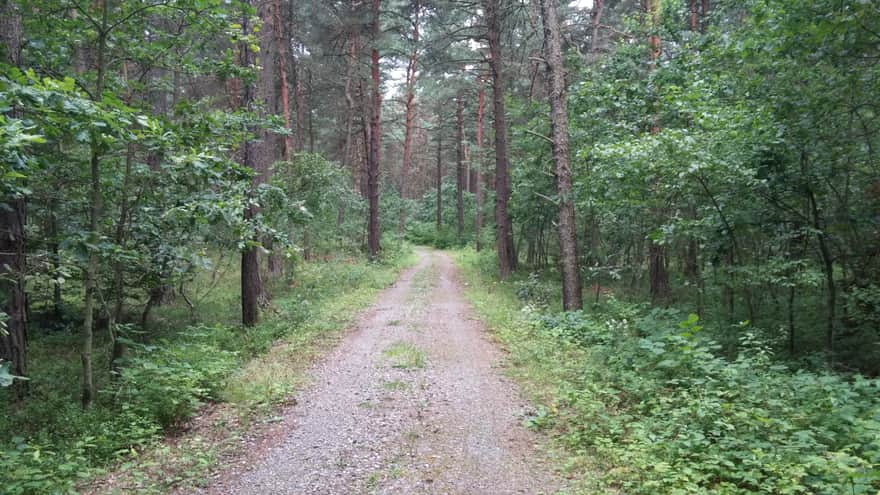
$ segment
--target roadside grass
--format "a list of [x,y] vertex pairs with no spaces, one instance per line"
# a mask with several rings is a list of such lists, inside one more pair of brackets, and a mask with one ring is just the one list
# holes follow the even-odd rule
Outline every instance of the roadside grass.
[[[582,371],[581,367],[587,358],[587,351],[580,347],[560,340],[549,335],[533,333],[521,300],[517,295],[517,285],[512,281],[499,281],[494,275],[495,261],[486,262],[487,256],[468,249],[451,251],[465,286],[465,295],[479,318],[490,330],[506,351],[505,372],[516,380],[532,404],[540,407],[535,417],[527,419],[527,425],[540,417],[545,411],[558,411],[560,402],[578,381]],[[551,436],[552,442],[546,446],[549,454],[567,475],[577,478],[577,483],[584,494],[597,487],[598,477],[593,477],[603,466],[585,451],[573,451],[565,446],[562,437],[564,430],[558,430]]]
[[466,294],[476,312],[507,351],[507,370],[521,385],[536,407],[525,424],[549,433],[551,455],[572,480],[573,493],[648,495],[670,493],[759,495],[832,493],[876,494],[880,486],[880,383],[877,379],[792,367],[777,357],[752,328],[738,329],[739,351],[730,358],[697,316],[672,308],[661,309],[611,298],[584,311],[561,313],[552,298],[536,298],[531,280],[497,281],[492,256],[465,249],[453,253],[467,283]]
[[77,401],[79,367],[76,330],[37,333],[30,346],[32,353],[31,395],[22,405],[8,404],[0,422],[5,441],[0,447],[0,486],[4,494],[21,495],[52,493],[163,493],[177,486],[197,485],[217,461],[240,447],[240,437],[251,427],[275,422],[274,414],[306,381],[304,373],[318,355],[338,340],[356,313],[373,301],[378,292],[393,283],[402,268],[413,265],[417,257],[409,247],[378,264],[349,258],[302,264],[271,288],[274,298],[258,326],[244,331],[239,325],[238,273],[233,259],[212,274],[200,274],[187,295],[194,304],[192,310],[179,296],[174,303],[155,308],[148,335],[129,331],[130,348],[121,377],[111,381],[107,372],[109,345],[106,335],[96,333],[95,368],[100,398],[90,410],[82,411]]

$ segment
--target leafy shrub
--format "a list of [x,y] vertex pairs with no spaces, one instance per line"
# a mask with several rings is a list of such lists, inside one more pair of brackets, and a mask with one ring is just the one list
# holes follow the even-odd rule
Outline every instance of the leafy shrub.
[[434,223],[426,222],[418,222],[414,221],[407,225],[405,235],[406,239],[414,244],[432,246],[441,249],[445,249],[462,244],[457,238],[455,230],[444,226],[438,231]]
[[87,476],[85,451],[91,439],[87,438],[82,439],[62,453],[46,445],[39,445],[25,442],[23,438],[13,438],[14,448],[0,451],[0,484],[5,495],[75,494],[75,479]]
[[642,335],[638,322],[603,315],[601,320],[582,312],[536,316],[532,324],[541,332],[582,345],[589,350],[580,381],[566,389],[558,414],[535,423],[563,427],[565,441],[575,450],[589,449],[611,465],[605,482],[634,494],[677,493],[753,494],[875,493],[880,483],[880,381],[855,376],[849,379],[829,373],[794,372],[773,360],[770,352],[752,332],[741,331],[738,357],[731,361],[718,356],[719,345],[704,335],[696,315],[662,331]]
[[153,419],[164,429],[170,429],[192,416],[204,400],[218,399],[224,379],[238,362],[235,352],[220,349],[203,341],[209,337],[202,328],[189,329],[185,338],[172,342],[166,341],[154,346],[141,346],[141,353],[131,359],[122,370],[118,388],[114,391],[115,397],[122,405],[122,411],[134,411],[138,416]]
[[539,307],[545,307],[548,305],[556,291],[555,287],[541,280],[539,274],[535,272],[531,272],[526,279],[515,282],[517,296],[520,300]]

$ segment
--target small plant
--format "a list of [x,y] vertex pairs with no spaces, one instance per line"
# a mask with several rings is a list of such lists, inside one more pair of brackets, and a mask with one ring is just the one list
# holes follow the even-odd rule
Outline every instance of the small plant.
[[399,380],[392,380],[383,382],[382,386],[384,390],[394,391],[405,390],[409,388],[409,384],[403,381]]
[[540,307],[547,307],[556,290],[541,280],[539,274],[535,272],[531,272],[526,279],[515,283],[517,297],[524,302]]
[[400,341],[393,344],[384,351],[384,355],[390,359],[392,368],[395,368],[408,370],[425,368],[426,362],[425,353],[410,343]]

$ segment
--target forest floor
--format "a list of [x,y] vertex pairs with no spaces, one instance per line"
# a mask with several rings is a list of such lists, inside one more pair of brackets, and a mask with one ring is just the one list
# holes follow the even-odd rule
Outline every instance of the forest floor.
[[522,425],[529,408],[517,389],[499,367],[503,355],[474,316],[463,295],[452,259],[444,253],[419,249],[419,262],[380,296],[376,304],[360,315],[353,330],[311,372],[311,385],[296,397],[296,403],[284,409],[273,426],[251,440],[247,453],[223,463],[224,467],[206,479],[205,487],[180,493],[229,494],[336,494],[369,493],[430,494],[552,494],[562,486],[560,480],[535,446],[542,439]]

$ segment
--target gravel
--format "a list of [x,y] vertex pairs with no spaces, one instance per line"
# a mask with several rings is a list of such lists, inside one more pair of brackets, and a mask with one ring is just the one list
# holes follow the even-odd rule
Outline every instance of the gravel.
[[[528,408],[514,384],[504,377],[498,367],[501,356],[465,303],[452,261],[443,253],[420,251],[420,262],[383,293],[377,304],[360,316],[357,325],[335,350],[312,370],[313,382],[248,454],[219,469],[205,488],[189,493],[212,494],[493,494],[551,494],[563,486],[534,445],[541,439],[521,425]],[[423,364],[416,359],[398,363],[387,350],[402,345],[425,358]]]

